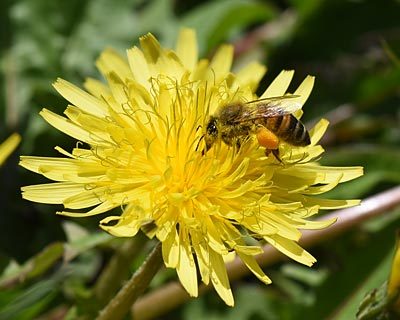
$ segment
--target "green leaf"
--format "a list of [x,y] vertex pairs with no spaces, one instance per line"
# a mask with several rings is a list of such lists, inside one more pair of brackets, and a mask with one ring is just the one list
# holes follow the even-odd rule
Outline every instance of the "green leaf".
[[53,266],[62,256],[64,252],[64,248],[62,243],[57,242],[48,246],[44,249],[38,254],[26,262],[23,266],[14,268],[12,271],[5,274],[0,278],[0,287],[4,287],[9,286],[12,284],[22,282],[39,276],[46,272],[49,268]]
[[363,284],[354,291],[350,298],[345,300],[345,304],[341,308],[335,312],[335,316],[330,319],[335,320],[343,320],[354,319],[360,304],[365,294],[373,289],[378,288],[388,279],[390,271],[391,264],[393,257],[393,252],[390,252],[377,266],[371,273]]
[[47,305],[54,299],[58,292],[60,277],[56,277],[48,280],[43,280],[25,289],[18,292],[14,297],[7,301],[7,296],[10,297],[9,292],[2,292],[0,300],[2,301],[0,309],[0,320],[13,319],[24,320],[28,320],[32,319],[48,306]]
[[276,16],[276,10],[268,4],[254,1],[234,0],[220,0],[222,1],[206,2],[184,16],[181,22],[182,25],[196,29],[199,40],[199,47],[209,50],[215,47],[225,40],[235,32],[242,30],[247,26],[257,23],[270,20]]

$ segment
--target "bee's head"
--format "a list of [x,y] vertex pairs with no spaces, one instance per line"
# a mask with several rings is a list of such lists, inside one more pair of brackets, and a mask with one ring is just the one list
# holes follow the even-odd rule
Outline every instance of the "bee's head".
[[206,145],[205,151],[203,151],[203,153],[211,148],[214,143],[218,138],[219,133],[218,128],[218,120],[216,117],[212,116],[211,116],[208,122],[206,127],[206,131],[204,137]]

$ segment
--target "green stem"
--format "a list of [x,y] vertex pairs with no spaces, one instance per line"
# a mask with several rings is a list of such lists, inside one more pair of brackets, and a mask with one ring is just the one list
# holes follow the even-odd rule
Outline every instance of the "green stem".
[[158,243],[141,266],[132,277],[117,294],[100,313],[97,318],[97,320],[120,320],[127,314],[135,301],[145,290],[159,269],[162,265],[161,243]]
[[102,272],[97,281],[94,289],[95,295],[101,306],[102,307],[114,296],[125,280],[129,278],[129,270],[132,260],[143,247],[143,243],[145,238],[140,232],[137,236],[124,242],[118,249],[112,257]]

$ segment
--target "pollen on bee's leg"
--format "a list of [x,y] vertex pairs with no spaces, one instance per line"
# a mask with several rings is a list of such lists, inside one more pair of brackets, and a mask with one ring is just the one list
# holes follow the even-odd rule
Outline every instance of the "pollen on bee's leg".
[[258,126],[257,128],[256,135],[259,145],[269,150],[274,150],[278,148],[279,142],[279,138],[272,132],[265,127],[263,126]]

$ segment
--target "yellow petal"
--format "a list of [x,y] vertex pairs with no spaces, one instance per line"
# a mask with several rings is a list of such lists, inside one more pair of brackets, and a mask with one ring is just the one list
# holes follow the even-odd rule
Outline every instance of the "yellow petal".
[[302,192],[303,194],[314,195],[325,193],[331,190],[337,186],[342,180],[343,175],[342,174],[338,174],[336,181],[334,180],[329,183],[315,186],[311,186],[306,189]]
[[102,97],[110,95],[110,90],[105,84],[100,81],[96,79],[91,78],[87,78],[84,83],[83,85],[84,87],[90,94],[99,99],[103,98]]
[[191,251],[191,246],[187,237],[180,230],[180,247],[179,245],[180,252],[179,257],[179,261],[176,267],[177,273],[181,283],[190,296],[197,298],[198,294],[197,271],[192,252]]
[[280,236],[276,235],[269,236],[265,236],[264,239],[273,246],[287,256],[300,263],[310,266],[316,262],[315,258],[296,243],[294,241],[286,239]]
[[87,217],[97,215],[102,213],[113,209],[121,205],[119,204],[121,203],[116,203],[109,201],[105,201],[91,210],[87,212],[76,212],[62,211],[56,212],[56,214],[65,216],[74,217]]
[[325,119],[321,119],[309,132],[311,140],[311,145],[314,145],[319,142],[322,137],[325,133],[329,125],[329,121],[328,121]]
[[240,87],[250,87],[251,90],[254,91],[256,90],[258,86],[260,81],[264,75],[266,71],[266,67],[256,62],[254,62],[249,64],[240,70],[236,75],[236,79]]
[[262,248],[258,246],[242,245],[236,245],[235,244],[234,249],[238,254],[240,253],[244,255],[250,255],[252,256],[257,255],[263,253],[263,249]]
[[191,235],[193,247],[196,255],[200,273],[203,282],[207,285],[209,284],[211,270],[210,267],[211,267],[209,257],[209,252],[210,248],[204,243],[204,237],[201,233],[193,231],[189,234]]
[[340,183],[348,181],[360,177],[363,173],[363,167],[335,167],[323,166],[313,163],[309,163],[307,164],[300,164],[280,170],[275,176],[275,182],[284,186],[295,186],[296,183],[305,185],[322,184],[326,184],[334,182],[340,177]]
[[84,142],[89,143],[93,142],[93,139],[91,139],[89,132],[77,125],[72,123],[70,120],[56,114],[44,108],[40,113],[40,114],[47,122],[57,129],[76,139]]
[[[106,129],[111,125],[105,119],[95,116],[81,112],[81,110],[73,106],[69,106],[64,112],[67,117],[76,125],[80,128],[85,128],[89,133],[89,135],[92,140],[113,142],[112,138]],[[50,118],[46,115],[46,120]],[[59,123],[63,123],[61,118]],[[64,121],[65,128],[67,126]],[[68,129],[70,133],[71,129]],[[53,122],[56,123],[56,120]]]
[[298,219],[293,217],[292,219],[294,223],[297,222],[296,226],[300,229],[311,230],[318,230],[326,228],[330,226],[336,222],[338,218],[333,218],[326,220],[316,220],[312,221],[303,219]]
[[111,106],[115,105],[118,106],[114,111],[121,113],[124,111],[124,105],[127,105],[130,101],[128,95],[127,97],[126,83],[121,79],[117,73],[113,72],[109,72],[106,77],[107,80],[110,88],[113,99],[116,103]]
[[211,280],[215,289],[219,295],[229,307],[234,305],[234,301],[227,274],[225,264],[223,258],[219,254],[212,250],[209,251],[210,255],[211,271],[212,275],[211,276]]
[[135,80],[148,90],[150,89],[151,85],[149,81],[150,77],[150,71],[148,67],[147,62],[143,53],[138,47],[134,47],[128,50],[127,49],[128,60],[130,68]]
[[208,69],[212,71],[209,74],[209,79],[218,82],[220,81],[222,77],[226,76],[230,71],[232,65],[233,57],[233,46],[229,45],[221,45],[218,49],[213,58]]
[[307,206],[312,206],[317,205],[322,209],[340,209],[349,207],[357,205],[360,203],[360,200],[355,199],[349,200],[343,200],[325,199],[306,197],[306,202]]
[[98,163],[88,160],[84,161],[81,159],[78,160],[65,158],[37,157],[23,156],[21,159],[20,165],[31,171],[39,173],[50,179],[57,181],[67,181],[76,180],[73,182],[99,182],[99,176],[104,175],[105,167]]
[[260,280],[266,284],[270,284],[272,282],[269,277],[266,276],[256,261],[253,256],[251,256],[241,253],[242,252],[237,252],[237,253],[240,258],[256,277]]
[[222,241],[220,234],[214,224],[210,218],[211,217],[205,217],[205,221],[202,222],[204,222],[207,229],[207,233],[206,235],[208,239],[208,244],[212,249],[221,254],[227,254],[228,252]]
[[121,79],[126,80],[132,77],[127,61],[116,51],[112,49],[108,48],[102,52],[100,56],[96,62],[96,66],[105,77],[109,75],[109,73],[113,72],[117,74]]
[[74,195],[80,193],[85,190],[85,186],[74,183],[68,182],[62,182],[56,183],[52,183],[27,186],[21,188],[22,192],[22,197],[27,200],[41,203],[58,204],[62,204],[65,199]]
[[111,190],[110,186],[104,186],[102,187],[98,187],[91,190],[85,190],[82,192],[73,195],[67,198],[63,202],[66,208],[71,209],[80,209],[94,206],[104,202],[106,197],[109,198],[112,192],[118,192],[119,190],[121,188],[117,188],[118,190]]
[[315,77],[311,76],[307,76],[296,90],[293,95],[299,95],[299,97],[293,99],[294,101],[303,105],[307,100],[310,95],[313,88]]
[[260,99],[274,97],[278,97],[283,96],[286,92],[289,86],[294,74],[294,70],[283,70],[273,81],[261,96]]
[[177,43],[176,51],[178,56],[184,65],[188,70],[193,71],[197,63],[198,57],[198,50],[195,31],[192,29],[183,28],[180,32],[179,37]]
[[151,75],[155,75],[156,77],[160,75],[166,75],[174,79],[180,80],[182,76],[185,71],[179,59],[176,54],[171,51],[164,50],[156,39],[151,33],[148,34],[140,38],[140,42],[144,55],[149,67]]
[[17,147],[21,140],[21,138],[18,134],[14,133],[8,138],[0,145],[0,165],[2,164],[15,149]]
[[[132,237],[136,235],[140,227],[140,224],[138,220],[123,219],[119,216],[109,216],[100,221],[100,227],[104,230],[113,235],[117,237]],[[118,223],[113,226],[108,226],[108,224],[112,224],[116,222]]]
[[173,229],[168,236],[162,243],[162,251],[164,263],[165,263],[166,267],[172,268],[176,268],[179,262],[180,250],[179,246],[180,242],[179,240],[179,236],[176,231],[176,230]]
[[107,107],[103,101],[91,95],[65,80],[59,78],[53,85],[56,90],[67,100],[72,104],[76,106],[85,112],[99,116],[105,116],[107,113]]
[[277,230],[277,234],[281,236],[291,240],[297,241],[299,240],[301,236],[301,232],[296,229],[290,222],[291,221],[286,221],[285,216],[281,214],[273,212],[267,212],[267,213],[263,218],[264,221],[269,224],[273,226]]

